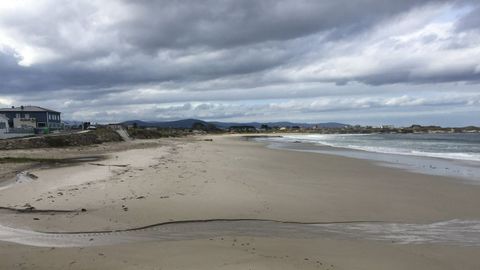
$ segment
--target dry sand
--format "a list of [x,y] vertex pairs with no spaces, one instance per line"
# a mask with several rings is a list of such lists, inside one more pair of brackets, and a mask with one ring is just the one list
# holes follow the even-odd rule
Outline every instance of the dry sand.
[[[107,153],[108,159],[68,167],[31,170],[39,178],[29,183],[15,185],[0,191],[0,207],[20,208],[28,203],[38,209],[65,210],[77,210],[71,213],[19,213],[0,209],[0,224],[18,228],[27,228],[40,231],[87,231],[124,229],[169,221],[226,218],[249,218],[307,222],[329,222],[362,220],[422,223],[454,219],[480,219],[480,186],[467,185],[454,179],[412,173],[397,169],[379,167],[367,161],[327,155],[268,149],[259,143],[249,142],[230,136],[215,136],[212,143],[201,138],[151,141],[137,141],[92,147],[27,151],[2,151],[0,156],[18,156],[67,158]],[[480,269],[479,248],[436,245],[402,245],[364,240],[271,238],[226,236],[218,238],[171,242],[148,242],[84,248],[38,248],[0,241],[0,269]],[[1,172],[10,170],[3,163]],[[86,212],[77,211],[84,208]]]

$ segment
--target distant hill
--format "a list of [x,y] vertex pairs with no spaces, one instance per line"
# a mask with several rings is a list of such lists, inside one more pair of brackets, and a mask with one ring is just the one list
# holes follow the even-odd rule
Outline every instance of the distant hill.
[[213,121],[215,122],[208,122],[215,125],[220,128],[227,128],[231,126],[245,125],[246,126],[253,126],[257,128],[259,128],[263,125],[267,125],[270,127],[288,127],[297,126],[305,128],[311,128],[315,126],[318,126],[324,128],[339,128],[344,127],[350,125],[339,123],[334,122],[322,123],[318,123],[314,124],[308,123],[281,122],[267,122],[263,123],[255,122],[240,123],[230,122],[217,122]]
[[307,123],[279,122],[265,122],[267,123],[253,122],[242,123],[234,122],[223,122],[215,121],[209,122],[197,119],[183,119],[185,120],[169,121],[162,122],[156,121],[151,121],[131,120],[121,123],[127,125],[132,125],[136,123],[138,127],[148,127],[171,128],[190,128],[196,123],[200,123],[205,125],[212,124],[219,128],[226,129],[232,126],[252,126],[259,129],[262,125],[267,125],[270,127],[278,127],[297,126],[305,128],[310,128],[316,126],[324,128],[339,128],[344,127],[350,125],[335,122],[319,123],[315,124]]

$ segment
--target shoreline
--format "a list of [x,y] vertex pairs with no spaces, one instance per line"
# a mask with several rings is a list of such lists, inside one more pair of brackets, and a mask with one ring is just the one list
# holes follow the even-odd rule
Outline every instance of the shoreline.
[[[31,183],[0,191],[0,206],[20,207],[27,203],[38,209],[86,209],[75,213],[12,213],[0,211],[0,224],[37,231],[67,232],[84,231],[114,231],[160,223],[215,219],[264,219],[297,222],[335,222],[361,220],[424,224],[448,220],[480,220],[480,213],[476,207],[480,202],[480,187],[465,184],[448,177],[440,177],[408,172],[400,169],[381,167],[369,161],[331,155],[270,149],[263,144],[244,140],[239,136],[222,136],[218,135],[184,139],[168,139],[103,146],[97,148],[48,150],[48,155],[40,150],[33,151],[32,156],[46,156],[69,157],[88,153],[107,154],[110,158],[100,162],[103,166],[89,164],[33,171],[39,178]],[[480,265],[475,255],[480,249],[476,247],[462,247],[437,244],[402,245],[358,239],[339,239],[330,237],[311,239],[243,236],[233,237],[227,234],[210,238],[170,242],[152,241],[83,248],[85,256],[71,257],[80,252],[78,248],[58,248],[54,250],[0,242],[0,253],[10,259],[0,262],[0,268],[13,269],[23,261],[34,264],[39,269],[64,269],[74,260],[73,269],[127,269],[139,264],[146,268],[159,264],[167,268],[204,269],[220,268],[223,263],[231,265],[230,269],[242,269],[252,264],[261,269],[331,269],[330,264],[342,269],[385,269],[386,264],[391,269],[448,269],[453,261],[462,269],[477,269]],[[109,260],[91,261],[95,253],[105,254]],[[185,254],[198,251],[198,245],[202,246],[202,258]],[[1,151],[0,155],[26,155],[21,151],[5,152]],[[399,260],[381,260],[377,254],[383,254],[389,258],[395,256]],[[128,251],[127,262],[123,264],[120,254]],[[46,256],[61,256],[54,262],[45,260]],[[29,252],[27,257],[20,257],[25,252]],[[215,260],[220,253],[223,257],[219,260]]]
[[[325,145],[320,143],[296,141],[294,142],[284,141],[286,142],[278,141],[274,139],[282,136],[253,136],[251,140],[265,143],[266,147],[283,150],[294,151],[307,152],[328,155],[334,155],[343,157],[370,161],[379,166],[403,169],[410,172],[438,176],[455,178],[466,183],[477,185],[480,184],[480,162],[477,161],[453,159],[445,157],[433,157],[429,156],[378,152],[335,146]],[[271,138],[275,140],[268,140]]]
[[[283,141],[271,140],[270,143],[287,143],[291,144],[295,143],[308,144],[327,147],[326,148],[340,149],[352,151],[365,152],[375,154],[380,154],[402,156],[436,159],[469,163],[475,163],[480,162],[480,159],[464,158],[466,157],[460,158],[457,156],[453,157],[448,155],[457,154],[461,155],[466,153],[453,153],[444,152],[446,153],[426,152],[418,151],[417,153],[396,151],[398,152],[390,152],[375,150],[367,147],[353,146],[335,145],[320,141],[314,142],[314,140],[301,141],[306,138],[298,138],[298,136],[312,136],[316,135],[325,136],[364,136],[387,135],[406,136],[410,134],[390,134],[386,133],[364,134],[322,134],[300,133],[286,133],[284,134],[271,136],[267,134],[261,135],[245,135],[245,137],[254,139],[255,140],[269,139],[286,138],[290,139]],[[472,136],[477,134],[470,134],[458,133],[457,135],[468,135]],[[417,136],[426,135],[433,135],[431,134],[412,134]],[[294,136],[293,138],[287,138],[290,136]],[[412,149],[403,149],[407,151]],[[454,135],[456,134],[446,134],[449,135]],[[444,154],[441,157],[440,154]]]

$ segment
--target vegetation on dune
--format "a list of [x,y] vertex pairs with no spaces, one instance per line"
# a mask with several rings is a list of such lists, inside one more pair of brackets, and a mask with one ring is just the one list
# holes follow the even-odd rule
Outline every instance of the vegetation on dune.
[[106,142],[117,141],[121,141],[123,140],[119,134],[113,130],[109,128],[103,127],[101,127],[94,130],[89,133],[92,134],[97,137],[96,138],[99,143]]
[[98,128],[97,130],[87,131],[89,132],[77,133],[51,134],[51,135],[35,137],[26,139],[27,138],[19,138],[3,140],[0,140],[0,150],[19,149],[44,148],[53,147],[85,146],[87,145],[100,144],[106,142],[118,142],[122,141],[121,136],[113,130],[108,128]]
[[189,134],[189,130],[180,129],[158,128],[153,129],[151,128],[147,129],[141,128],[130,128],[126,131],[128,131],[129,136],[135,139],[156,139],[161,138],[176,137],[180,137],[185,136]]
[[62,135],[48,136],[44,137],[45,143],[50,147],[64,147],[69,146],[82,145],[99,144],[104,142],[123,141],[120,135],[114,131],[108,128],[100,128],[93,131],[87,133]]
[[193,123],[191,128],[176,128],[146,127],[140,127],[134,123],[132,127],[127,129],[129,136],[135,139],[153,139],[173,137],[180,137],[189,135],[193,134],[204,133],[222,133],[225,131],[218,129],[214,124],[207,124],[200,122]]

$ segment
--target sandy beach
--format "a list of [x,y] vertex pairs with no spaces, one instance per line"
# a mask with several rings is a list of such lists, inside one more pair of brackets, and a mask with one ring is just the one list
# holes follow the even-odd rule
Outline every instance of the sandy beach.
[[[270,149],[261,143],[248,141],[239,136],[202,136],[178,139],[146,140],[106,144],[94,147],[0,151],[0,157],[60,158],[101,157],[101,159],[60,166],[36,167],[27,170],[37,178],[21,183],[13,183],[0,190],[0,226],[43,232],[87,232],[125,230],[166,222],[218,219],[254,219],[305,223],[378,222],[427,224],[434,222],[453,220],[480,220],[480,186],[467,184],[452,178],[419,174],[397,169],[378,166],[369,161],[331,155]],[[290,236],[239,236],[224,235],[179,241],[146,241],[83,247],[38,247],[0,240],[0,269],[480,269],[479,247],[438,244],[406,244],[330,236],[309,238]],[[6,164],[0,164],[2,171],[1,176],[4,183],[18,171],[25,170],[29,164]],[[29,207],[36,211],[20,211]]]

